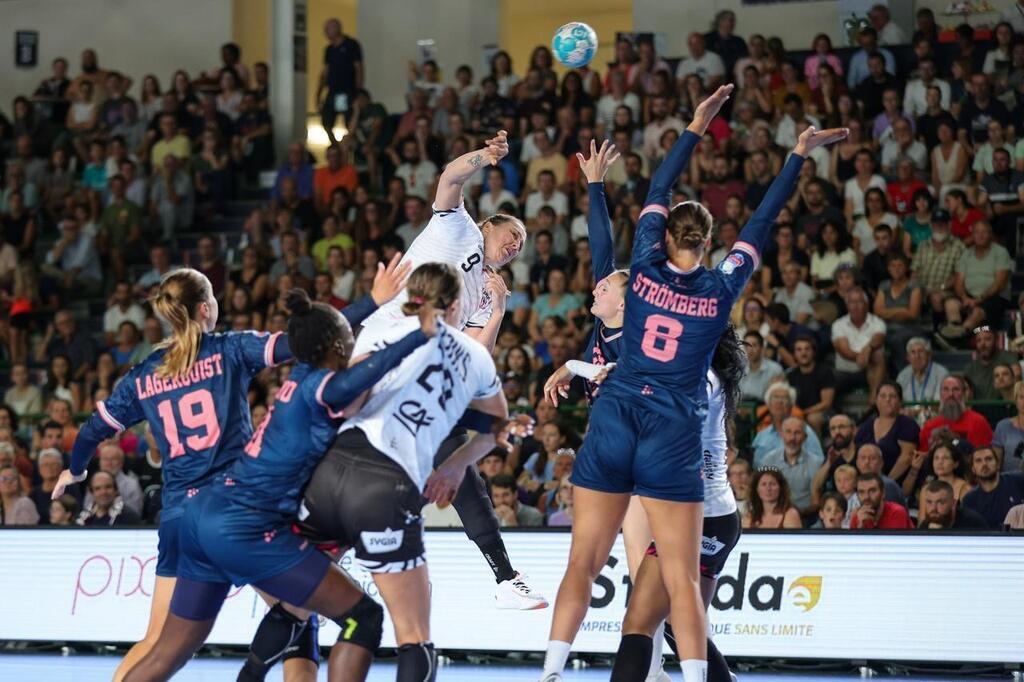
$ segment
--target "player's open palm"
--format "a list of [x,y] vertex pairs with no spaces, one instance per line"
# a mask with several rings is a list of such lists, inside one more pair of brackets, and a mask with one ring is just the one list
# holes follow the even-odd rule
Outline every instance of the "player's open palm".
[[718,89],[698,105],[694,113],[693,119],[688,129],[702,136],[706,131],[709,125],[718,114],[724,104],[728,99],[732,92],[734,87],[731,83],[719,87]]
[[805,157],[808,153],[821,146],[832,144],[846,138],[849,133],[849,129],[845,128],[836,128],[821,130],[817,130],[814,126],[810,126],[801,133],[793,152]]
[[591,140],[589,158],[584,158],[580,151],[576,154],[581,169],[589,183],[602,182],[607,171],[614,162],[620,157],[620,153],[616,151],[615,146],[606,140],[602,142],[600,149],[598,149],[595,141]]
[[384,263],[378,263],[377,271],[370,294],[375,303],[379,306],[393,299],[404,287],[412,268],[412,262],[401,263],[402,253],[397,252],[385,268]]

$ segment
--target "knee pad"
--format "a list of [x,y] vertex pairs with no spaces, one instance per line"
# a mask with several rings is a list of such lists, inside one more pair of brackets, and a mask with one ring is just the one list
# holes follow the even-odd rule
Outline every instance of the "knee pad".
[[319,627],[319,615],[312,614],[300,635],[291,643],[281,660],[298,659],[311,660],[316,666],[320,664],[320,653],[318,641]]
[[396,682],[432,682],[436,679],[437,663],[436,651],[432,642],[423,642],[416,644],[408,644],[400,646],[398,650],[398,667]]
[[338,617],[332,619],[342,628],[338,639],[338,643],[351,643],[362,647],[373,653],[379,648],[381,642],[383,629],[383,608],[375,601],[367,595],[363,595],[359,602],[347,612]]
[[[297,651],[296,645],[310,628],[307,621],[301,620],[283,608],[282,603],[277,603],[265,615],[258,628],[250,647],[249,655],[237,678],[238,682],[261,682],[269,670],[276,662],[287,657],[290,652]],[[292,657],[309,657],[296,654]]]

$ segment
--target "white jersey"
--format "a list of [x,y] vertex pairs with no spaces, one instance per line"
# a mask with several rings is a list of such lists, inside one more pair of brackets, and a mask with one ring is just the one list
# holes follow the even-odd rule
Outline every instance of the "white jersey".
[[[359,427],[376,449],[402,466],[422,490],[433,468],[434,456],[472,400],[490,397],[502,391],[494,363],[487,349],[459,330],[442,323],[437,335],[410,355],[397,367],[384,376],[373,388],[366,404],[358,414],[344,423],[339,432]],[[378,350],[401,339],[421,325],[417,317],[405,317],[401,320],[374,325],[363,330],[356,343],[353,353],[354,357]]]
[[[411,262],[414,269],[425,263],[438,262],[454,266],[462,275],[461,310],[458,325],[459,330],[469,327],[483,327],[491,317],[491,304],[490,295],[484,291],[484,242],[482,232],[466,210],[463,203],[456,208],[446,211],[435,210],[431,219],[423,230],[406,249],[402,262]],[[386,320],[395,320],[404,317],[401,307],[408,299],[407,291],[403,290],[393,299],[383,305],[363,322],[364,327],[374,326]]]
[[708,518],[725,516],[736,513],[736,501],[727,477],[727,457],[728,441],[725,426],[725,403],[721,383],[716,373],[709,368],[707,376],[708,410],[702,433],[704,495],[704,516]]

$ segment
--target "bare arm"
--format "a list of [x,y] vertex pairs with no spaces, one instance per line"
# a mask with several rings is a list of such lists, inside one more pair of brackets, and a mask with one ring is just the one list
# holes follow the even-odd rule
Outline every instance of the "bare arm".
[[485,165],[495,165],[508,154],[509,150],[506,131],[499,131],[496,137],[487,140],[484,148],[463,155],[452,161],[447,165],[439,178],[434,203],[435,210],[446,211],[457,208],[462,203],[462,188],[465,182],[475,173]]
[[466,443],[458,449],[429,476],[424,491],[424,496],[432,502],[450,502],[459,486],[468,466],[472,465],[494,448],[497,441],[497,435],[504,430],[508,419],[508,406],[502,391],[488,398],[475,400],[468,404],[470,408],[497,418],[491,432],[487,433],[477,433]]

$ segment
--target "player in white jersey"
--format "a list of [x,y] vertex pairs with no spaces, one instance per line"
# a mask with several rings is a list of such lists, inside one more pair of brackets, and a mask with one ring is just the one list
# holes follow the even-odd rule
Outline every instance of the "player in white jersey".
[[[508,409],[490,352],[456,327],[461,309],[459,272],[449,265],[429,263],[416,269],[409,279],[405,318],[364,330],[355,347],[353,365],[364,355],[406,336],[411,324],[418,327],[417,310],[426,303],[445,313],[445,322],[439,325],[438,334],[375,385],[358,415],[345,422],[332,446],[314,473],[305,494],[299,521],[312,539],[354,547],[356,560],[371,573],[392,618],[399,653],[397,679],[429,682],[436,677],[436,660],[429,630],[430,595],[424,548],[421,510],[424,497],[432,501],[450,501],[468,469],[496,445],[495,433],[507,422]],[[478,432],[436,469],[432,465],[437,448],[461,419]]]
[[[702,431],[703,469],[702,474],[705,490],[703,532],[700,562],[702,596],[707,609],[713,596],[719,575],[739,538],[741,530],[735,498],[727,478],[729,440],[739,396],[739,383],[746,370],[746,356],[733,326],[729,324],[720,338],[707,374],[708,410]],[[611,678],[614,682],[659,682],[670,679],[662,669],[662,653],[663,636],[674,646],[674,637],[670,627],[661,628],[669,613],[669,596],[663,585],[656,549],[652,542],[639,567],[622,629],[622,636]],[[708,637],[708,682],[730,682],[731,676],[726,661]]]
[[[506,132],[502,130],[479,150],[461,156],[449,163],[439,178],[431,220],[405,251],[402,262],[417,267],[425,263],[438,262],[453,266],[462,277],[462,300],[454,326],[492,351],[504,314],[508,292],[502,277],[492,270],[506,264],[518,255],[526,241],[526,231],[521,221],[511,215],[498,214],[483,219],[478,226],[463,205],[463,186],[472,175],[488,165],[494,165],[509,153]],[[475,542],[494,573],[497,584],[496,605],[500,608],[528,610],[547,607],[546,599],[527,585],[523,578],[512,566],[501,536],[501,528],[485,483],[475,468],[468,472],[453,503],[468,537]],[[403,316],[402,307],[408,300],[406,294],[401,294],[363,321],[363,329],[370,330]],[[435,465],[440,464],[467,440],[466,430],[458,430],[442,443],[436,454]]]

